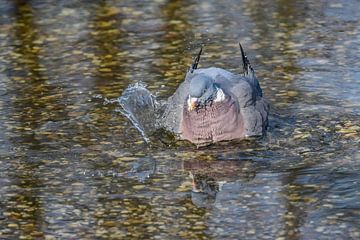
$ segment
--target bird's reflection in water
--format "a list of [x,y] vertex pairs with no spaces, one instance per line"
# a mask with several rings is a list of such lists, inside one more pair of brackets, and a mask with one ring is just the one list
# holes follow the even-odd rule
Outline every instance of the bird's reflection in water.
[[223,188],[226,184],[236,182],[247,182],[252,180],[256,175],[254,164],[251,160],[236,160],[216,161],[192,160],[184,162],[184,170],[189,171],[189,175],[192,181],[192,190],[191,197],[194,204],[199,207],[212,207],[216,200],[217,194],[222,191]]

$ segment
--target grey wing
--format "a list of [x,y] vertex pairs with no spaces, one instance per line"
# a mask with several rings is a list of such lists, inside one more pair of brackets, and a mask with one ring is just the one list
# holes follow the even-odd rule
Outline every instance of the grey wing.
[[237,76],[231,79],[232,86],[230,88],[230,92],[237,98],[239,105],[241,114],[244,122],[245,136],[259,136],[263,134],[267,128],[269,107],[268,103],[263,99],[261,90],[260,86],[252,83],[258,83],[255,78],[256,82],[251,82],[245,77]]
[[241,109],[241,113],[243,117],[244,123],[245,135],[249,137],[250,136],[261,136],[265,131],[267,127],[268,123],[268,114],[269,106],[267,102],[262,99],[258,99],[255,103],[255,105],[250,105],[246,107]]
[[190,83],[190,82],[186,77],[186,80],[180,84],[178,88],[174,94],[168,98],[168,99],[164,105],[164,107],[162,115],[160,119],[160,125],[166,129],[167,130],[176,134],[180,134],[180,124],[182,120],[183,110],[184,104],[186,99],[188,95],[188,91]]

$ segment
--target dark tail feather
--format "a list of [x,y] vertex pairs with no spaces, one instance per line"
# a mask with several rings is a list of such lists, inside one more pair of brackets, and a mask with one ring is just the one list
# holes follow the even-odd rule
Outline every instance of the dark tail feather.
[[200,58],[202,51],[203,47],[202,49],[202,46],[197,56],[194,60],[192,66],[191,64],[191,68],[190,70],[192,74],[194,70],[197,69],[198,64],[200,60]]
[[239,43],[240,48],[242,57],[243,66],[244,76],[249,76],[250,74],[254,75],[254,71],[250,63],[250,62],[247,57],[245,52],[242,47],[241,43]]

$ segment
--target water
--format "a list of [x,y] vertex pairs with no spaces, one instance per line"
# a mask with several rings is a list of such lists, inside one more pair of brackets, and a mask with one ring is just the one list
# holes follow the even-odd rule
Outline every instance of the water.
[[[0,239],[7,239],[87,239],[151,238],[177,239],[360,239],[360,128],[359,84],[360,60],[360,1],[281,1],[188,1],[96,1],[86,4],[81,1],[33,1],[28,2],[4,0],[0,5]],[[154,95],[164,99],[173,93],[181,81],[200,45],[205,44],[200,67],[218,66],[241,73],[241,58],[238,48],[238,40],[242,43],[259,77],[264,94],[271,104],[270,128],[263,140],[234,142],[196,149],[192,144],[177,141],[165,134],[150,136],[148,144],[137,129],[119,111],[120,105],[107,99],[117,99],[128,85],[143,82]]]

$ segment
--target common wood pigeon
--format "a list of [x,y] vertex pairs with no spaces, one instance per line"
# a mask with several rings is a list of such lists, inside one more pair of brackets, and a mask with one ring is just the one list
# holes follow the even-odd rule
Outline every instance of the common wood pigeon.
[[[240,43],[244,74],[243,75],[235,74],[221,68],[214,67],[206,68],[197,68],[202,51],[201,49],[187,73],[184,82],[182,82],[174,94],[157,107],[154,103],[154,96],[146,89],[138,85],[137,89],[141,94],[141,100],[136,94],[133,87],[125,91],[120,102],[127,114],[133,116],[132,123],[136,122],[140,127],[149,125],[147,119],[139,119],[146,112],[154,112],[156,117],[156,122],[152,117],[154,124],[153,128],[164,128],[173,133],[181,140],[187,140],[198,146],[206,145],[221,141],[237,139],[241,139],[253,136],[260,136],[264,134],[268,124],[268,119],[269,105],[263,98],[262,91],[253,69]],[[136,106],[137,112],[136,112],[132,106]]]

